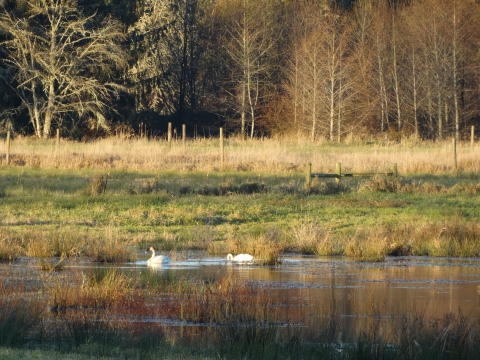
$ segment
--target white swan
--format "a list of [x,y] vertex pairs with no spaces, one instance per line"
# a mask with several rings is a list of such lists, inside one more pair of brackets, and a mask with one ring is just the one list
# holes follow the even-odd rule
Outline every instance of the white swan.
[[163,255],[159,255],[155,256],[155,252],[152,246],[146,251],[148,252],[152,251],[152,255],[151,257],[147,262],[147,264],[157,264],[168,263],[170,262],[170,258],[166,256]]
[[240,254],[233,257],[232,254],[228,254],[227,257],[227,261],[231,261],[243,263],[246,262],[250,262],[253,260],[253,256],[248,254]]

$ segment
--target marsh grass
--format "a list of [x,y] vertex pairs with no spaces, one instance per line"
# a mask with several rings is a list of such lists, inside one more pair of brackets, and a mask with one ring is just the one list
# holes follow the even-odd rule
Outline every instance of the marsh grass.
[[73,275],[64,273],[60,276],[53,279],[44,278],[44,286],[45,290],[48,295],[48,306],[54,314],[65,313],[68,311],[84,309],[105,309],[117,306],[123,305],[129,300],[132,293],[133,286],[132,279],[116,269],[100,268],[88,273],[81,273],[77,275]]
[[89,241],[86,247],[85,255],[98,262],[104,262],[108,263],[115,262],[124,262],[136,260],[136,255],[133,246],[121,238],[117,230],[110,226],[105,231],[105,236],[101,238],[97,238],[93,241]]
[[[345,248],[345,255],[353,257],[356,261],[367,262],[383,262],[388,252],[387,243],[387,239],[374,230],[368,229],[358,229],[354,237],[347,241]],[[374,236],[371,235],[373,231]]]
[[350,256],[359,261],[383,261],[386,255],[397,256],[404,256],[413,255],[443,257],[466,257],[471,256],[476,257],[480,256],[480,228],[475,221],[460,221],[456,218],[449,221],[430,223],[424,223],[416,226],[404,225],[392,227],[383,225],[376,227],[358,228],[355,233],[344,240],[340,240],[336,243],[343,249],[343,255]]
[[224,252],[235,254],[243,253],[247,253],[253,256],[256,264],[271,265],[275,265],[279,263],[280,255],[285,251],[285,243],[282,232],[276,227],[272,226],[267,229],[262,234],[243,237],[233,236],[229,237],[227,244],[227,247]]
[[106,308],[117,305],[126,303],[127,299],[129,299],[133,289],[132,279],[128,276],[120,271],[115,269],[97,269],[82,282],[82,291],[83,307],[95,307]]
[[41,258],[67,256],[78,256],[83,252],[86,239],[65,227],[64,229],[56,229],[52,231],[45,231],[27,232],[23,237],[21,246],[24,248],[25,255],[32,257],[37,257]]
[[[334,300],[320,304],[313,316],[308,316],[307,324],[290,324],[284,310],[298,308],[300,304],[286,300],[267,290],[229,276],[223,276],[207,281],[186,280],[167,274],[148,272],[150,280],[157,278],[155,285],[145,287],[144,278],[136,280],[114,269],[102,269],[77,278],[60,274],[47,274],[50,283],[64,279],[49,290],[54,292],[67,288],[71,291],[69,307],[51,312],[51,316],[45,313],[45,301],[42,296],[30,296],[28,302],[19,287],[13,296],[3,288],[0,294],[0,346],[54,350],[85,355],[95,358],[103,357],[124,358],[187,358],[284,359],[298,358],[349,359],[476,359],[480,350],[480,322],[460,311],[438,318],[428,317],[412,308],[399,316],[383,316],[374,298],[366,302],[354,334],[356,341],[342,342],[341,325],[345,320],[342,304]],[[190,332],[188,326],[179,332],[169,332],[167,328],[154,326],[149,322],[133,322],[121,320],[124,313],[140,318],[144,315],[182,320],[203,325]],[[47,304],[52,305],[52,298],[48,298]]]
[[[2,309],[0,312],[0,346],[13,347],[19,347],[24,346],[29,343],[34,332],[42,321],[43,311],[41,304],[25,298],[15,297],[9,297],[3,293],[0,297],[0,308]],[[5,289],[0,289],[4,293]]]
[[417,254],[427,254],[433,256],[450,256],[454,257],[473,256],[480,256],[480,226],[475,222],[461,222],[454,220],[449,222],[432,224],[428,224],[417,230],[418,234],[414,238],[415,240],[413,246]]
[[64,262],[65,258],[65,254],[58,259],[48,259],[41,257],[40,260],[40,268],[44,271],[60,271],[64,270],[65,264]]
[[[359,318],[358,340],[349,344],[341,343],[340,326],[345,319],[343,305],[334,300],[325,302],[314,309],[315,316],[306,324],[298,326],[290,324],[287,309],[294,311],[303,305],[296,299],[286,299],[275,292],[224,274],[201,281],[195,278],[188,280],[169,272],[142,271],[140,279],[117,269],[101,268],[93,271],[75,274],[49,272],[42,275],[45,286],[37,297],[29,291],[27,298],[24,288],[4,289],[0,292],[0,330],[4,325],[21,331],[14,339],[9,331],[0,331],[1,344],[12,346],[52,348],[67,352],[76,352],[94,357],[105,356],[137,358],[164,357],[184,358],[196,351],[196,355],[227,358],[265,358],[270,359],[307,358],[344,359],[360,357],[370,359],[452,358],[475,359],[479,351],[480,325],[473,317],[457,314],[448,314],[441,319],[429,318],[413,310],[400,317],[387,317],[382,315],[373,298],[365,304],[366,309],[359,309],[365,316]],[[186,330],[182,338],[167,332],[166,328],[153,326],[151,322],[142,323],[123,321],[122,313],[137,319],[156,317],[202,324],[200,328],[190,333]],[[463,232],[475,237],[479,229],[458,224],[456,228],[451,225],[441,233],[450,235]],[[378,235],[364,232],[357,236],[382,236],[389,239],[394,235],[386,230]],[[52,311],[50,316],[44,312],[47,304]],[[391,330],[385,331],[386,323]],[[44,300],[45,291],[48,297]]]
[[5,260],[10,261],[14,260],[25,253],[22,248],[18,243],[18,242],[11,238],[9,232],[4,230],[0,229],[0,260]]
[[338,242],[334,240],[332,230],[322,226],[316,221],[306,220],[299,225],[293,228],[293,241],[292,250],[306,255],[317,255],[328,256],[341,254],[341,250],[338,246]]
[[359,184],[358,192],[384,192],[412,194],[466,194],[475,195],[480,194],[480,182],[476,183],[466,183],[465,182],[455,183],[451,188],[437,182],[421,181],[413,181],[409,179],[402,178],[396,179],[387,177],[385,176],[377,175],[372,178],[364,181]]
[[344,182],[336,184],[333,180],[329,182],[321,181],[317,178],[313,178],[310,188],[305,185],[305,193],[312,195],[331,195],[343,193],[350,191],[350,187]]

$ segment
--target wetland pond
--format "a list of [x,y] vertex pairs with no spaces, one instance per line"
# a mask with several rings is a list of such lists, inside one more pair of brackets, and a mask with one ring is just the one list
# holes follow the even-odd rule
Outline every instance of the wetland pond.
[[[274,266],[227,264],[226,258],[214,257],[201,252],[186,253],[183,259],[163,266],[149,267],[145,259],[134,262],[111,265],[100,264],[80,259],[67,260],[64,269],[58,273],[71,274],[113,267],[139,276],[145,273],[163,278],[170,277],[207,282],[226,276],[251,285],[253,289],[266,290],[273,300],[267,305],[280,313],[281,324],[313,329],[322,326],[334,327],[335,341],[353,341],[368,321],[375,321],[381,333],[391,332],[392,319],[399,319],[403,316],[442,319],[446,314],[459,312],[472,319],[478,319],[480,307],[480,296],[477,288],[480,283],[480,258],[388,257],[381,263],[366,263],[356,262],[347,258],[288,255],[282,257],[280,265]],[[202,327],[216,326],[211,323],[193,322],[160,315],[134,315],[122,314],[122,320],[159,326],[177,333],[187,328],[194,332],[201,332]],[[23,281],[28,278],[32,281],[32,273],[41,274],[38,259],[23,258],[11,263],[0,264],[3,279],[8,282]]]

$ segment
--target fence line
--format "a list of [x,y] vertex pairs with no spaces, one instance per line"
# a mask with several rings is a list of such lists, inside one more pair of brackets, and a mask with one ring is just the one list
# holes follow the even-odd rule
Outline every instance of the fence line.
[[341,167],[341,163],[336,163],[336,173],[312,173],[312,164],[307,162],[306,167],[306,185],[307,189],[310,189],[311,183],[312,178],[334,178],[337,185],[340,184],[342,177],[368,177],[378,175],[393,176],[391,177],[397,178],[398,174],[397,167],[396,163],[393,164],[392,171],[382,172],[372,172],[342,173]]

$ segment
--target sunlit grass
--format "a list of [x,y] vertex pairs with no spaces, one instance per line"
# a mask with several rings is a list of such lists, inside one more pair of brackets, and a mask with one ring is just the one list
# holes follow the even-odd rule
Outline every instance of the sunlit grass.
[[[375,140],[369,141],[354,141],[343,144],[330,143],[324,141],[312,142],[297,138],[243,140],[233,137],[225,140],[225,162],[223,170],[230,171],[246,171],[280,173],[288,173],[304,171],[306,162],[312,163],[314,172],[335,172],[335,163],[340,162],[344,171],[384,171],[392,168],[392,164],[396,163],[400,172],[404,174],[424,173],[437,175],[447,173],[478,174],[480,170],[480,161],[478,155],[478,144],[472,149],[469,142],[457,144],[457,169],[454,169],[452,141],[436,142],[420,142],[410,139],[405,139],[398,143],[394,142],[382,143]],[[141,171],[196,171],[217,172],[221,170],[219,140],[207,138],[187,141],[187,147],[183,148],[182,142],[173,142],[171,150],[166,141],[161,139],[139,139],[125,140],[113,137],[85,143],[62,140],[56,151],[55,140],[41,140],[17,137],[12,143],[10,157],[12,166],[42,169],[48,168],[60,172],[66,169],[89,169],[104,170],[105,174],[112,170]],[[6,146],[3,142],[0,146],[0,151],[4,152]]]
[[[234,137],[226,141],[226,166],[221,170],[218,165],[218,139],[188,140],[186,149],[179,143],[174,143],[171,151],[164,140],[124,140],[117,138],[102,139],[89,143],[62,141],[54,158],[55,142],[18,138],[12,144],[12,166],[0,168],[1,227],[0,257],[9,260],[25,255],[33,257],[86,256],[101,262],[131,261],[137,251],[152,246],[159,250],[178,251],[189,249],[206,250],[214,254],[249,252],[267,263],[275,263],[283,251],[325,255],[350,255],[358,259],[380,259],[386,254],[403,253],[429,255],[478,256],[476,236],[464,240],[465,232],[460,228],[471,228],[478,217],[479,205],[475,200],[480,192],[478,145],[472,150],[468,144],[460,144],[457,150],[459,167],[456,172],[452,170],[451,143],[424,143],[413,141],[385,144],[352,142],[348,144],[310,143],[294,139],[241,140]],[[379,176],[372,178],[344,178],[338,187],[333,179],[313,179],[310,189],[305,188],[305,162],[312,162],[312,172],[335,172],[335,162],[341,162],[343,171],[384,171],[397,162],[400,177],[396,179]],[[438,237],[433,231],[422,233],[413,230],[429,227],[451,228],[453,223],[461,224],[450,238]],[[401,237],[402,232],[411,236],[408,242]],[[373,249],[365,247],[370,240]]]
[[[137,179],[150,178],[152,174],[132,172],[112,173],[110,183],[115,184],[100,195],[86,195],[83,191],[87,185],[82,169],[54,179],[55,191],[50,186],[51,179],[45,175],[46,170],[26,170],[19,176],[2,169],[8,175],[0,180],[7,192],[2,202],[0,254],[5,260],[24,255],[34,257],[69,256],[87,256],[102,263],[134,260],[136,251],[153,246],[157,249],[169,251],[191,249],[205,250],[217,254],[248,252],[271,263],[285,250],[309,254],[330,255],[355,254],[354,247],[372,237],[377,239],[388,228],[388,233],[397,234],[395,242],[404,244],[409,254],[463,256],[479,256],[476,250],[477,236],[464,241],[465,232],[462,228],[474,228],[480,205],[476,198],[479,187],[478,182],[465,179],[454,184],[451,177],[437,177],[435,182],[405,179],[392,180],[379,177],[371,179],[344,181],[346,188],[340,192],[328,195],[308,194],[303,190],[302,174],[285,176],[261,176],[262,192],[248,184],[258,184],[258,174],[249,173],[208,175],[192,173],[192,177],[182,174],[183,184],[189,182],[190,192],[182,193],[172,173],[157,174],[153,188],[146,192],[128,192]],[[437,238],[435,231],[422,233],[413,230],[429,227],[455,229],[449,239]],[[240,189],[242,184],[253,192],[222,192],[225,186]],[[211,189],[219,189],[217,194],[201,194],[207,181]],[[370,236],[362,235],[361,228],[369,228]],[[14,189],[23,181],[21,193]],[[50,188],[49,192],[38,192],[43,188]],[[386,248],[386,254],[396,253]],[[272,228],[276,234],[272,242]],[[371,257],[354,256],[358,259]],[[407,240],[400,239],[404,233]]]

